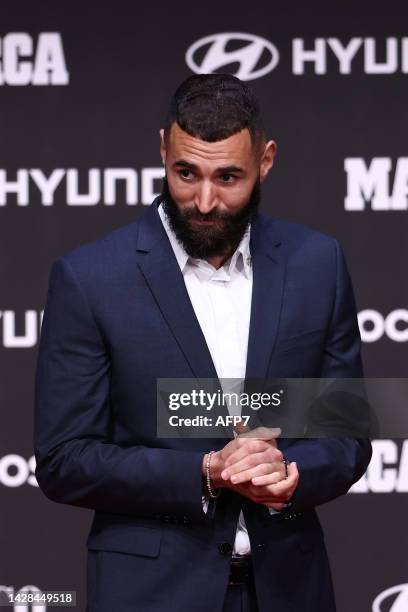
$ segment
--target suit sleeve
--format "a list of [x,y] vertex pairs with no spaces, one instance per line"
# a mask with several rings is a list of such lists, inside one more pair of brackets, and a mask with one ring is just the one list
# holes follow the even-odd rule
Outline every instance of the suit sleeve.
[[112,406],[110,400],[111,360],[107,346],[93,316],[85,295],[68,260],[63,257],[56,261],[52,266],[38,352],[35,383],[34,446],[36,462],[36,478],[44,494],[53,501],[105,512],[152,516],[166,514],[191,520],[206,520],[202,504],[201,467],[204,453],[138,446],[122,447],[112,442]]
[[[370,461],[372,452],[370,440],[366,438],[336,437],[296,440],[285,449],[285,454],[288,460],[296,462],[299,472],[299,483],[293,496],[290,511],[305,510],[329,501],[347,492],[353,483],[363,475]],[[336,272],[336,292],[331,320],[327,336],[320,373],[320,378],[363,378],[363,371],[361,357],[361,343],[354,296],[351,281],[342,251],[337,241],[333,240],[335,250]]]

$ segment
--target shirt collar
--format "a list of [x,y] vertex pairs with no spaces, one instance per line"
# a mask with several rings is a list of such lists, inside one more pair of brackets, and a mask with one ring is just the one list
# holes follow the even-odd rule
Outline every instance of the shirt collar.
[[[250,235],[251,227],[249,224],[237,248],[229,260],[225,263],[223,267],[230,276],[234,271],[243,272],[246,278],[250,278],[251,267],[250,244]],[[184,272],[185,268],[189,264],[205,261],[191,258],[177,239],[171,227],[166,214],[161,203],[158,208],[158,212],[163,225],[172,247],[177,261],[181,271]],[[208,262],[204,262],[209,266]]]

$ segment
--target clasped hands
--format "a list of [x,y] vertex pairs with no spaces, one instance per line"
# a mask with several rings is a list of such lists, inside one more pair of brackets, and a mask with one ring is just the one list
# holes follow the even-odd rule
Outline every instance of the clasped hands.
[[[239,435],[222,449],[212,454],[210,468],[210,477],[213,488],[229,488],[259,504],[263,504],[278,511],[282,511],[292,496],[298,483],[299,475],[296,463],[292,462],[287,464],[288,476],[286,472],[283,454],[277,447],[276,439],[281,433],[279,429],[260,427]],[[208,455],[204,456],[202,472],[205,479],[205,466]]]

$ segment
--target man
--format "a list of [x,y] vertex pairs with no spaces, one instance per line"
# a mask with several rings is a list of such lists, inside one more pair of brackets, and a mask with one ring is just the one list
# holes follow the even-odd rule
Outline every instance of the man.
[[366,470],[372,451],[367,439],[339,438],[289,439],[261,429],[231,438],[161,438],[156,436],[156,383],[158,378],[337,378],[362,376],[360,344],[353,293],[345,263],[338,241],[298,225],[282,222],[259,213],[260,189],[273,164],[277,144],[266,140],[256,99],[248,87],[233,76],[195,74],[180,85],[172,100],[165,126],[160,132],[160,150],[166,172],[163,191],[139,221],[115,231],[95,243],[82,246],[57,260],[52,267],[39,351],[36,384],[35,445],[38,484],[51,500],[96,510],[88,541],[88,577],[87,608],[88,612],[248,610],[287,612],[331,612],[336,610],[323,533],[314,508],[345,493]]

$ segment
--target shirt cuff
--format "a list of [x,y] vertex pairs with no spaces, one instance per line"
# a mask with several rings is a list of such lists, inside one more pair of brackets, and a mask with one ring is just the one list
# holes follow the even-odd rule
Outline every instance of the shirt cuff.
[[206,514],[208,510],[209,501],[210,501],[208,496],[204,495],[203,494],[202,499],[203,509]]

